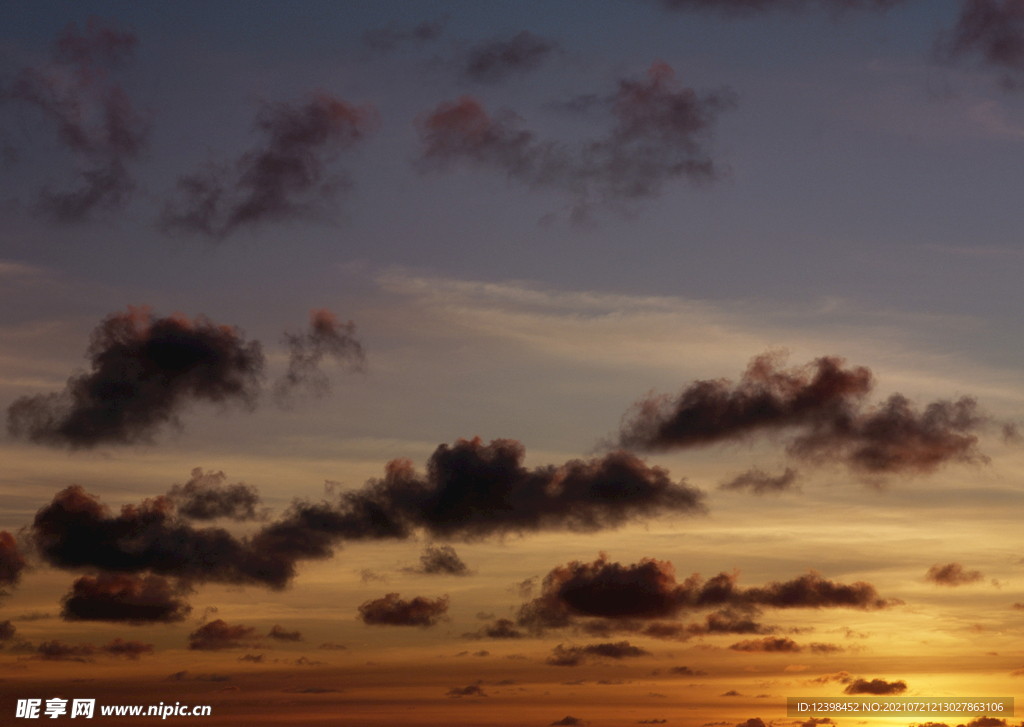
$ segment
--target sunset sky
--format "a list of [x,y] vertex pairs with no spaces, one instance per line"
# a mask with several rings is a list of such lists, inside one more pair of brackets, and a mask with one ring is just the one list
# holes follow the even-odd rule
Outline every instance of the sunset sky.
[[[1024,245],[1024,4],[1019,0],[590,0],[143,3],[39,0],[0,8],[0,383],[0,722],[13,721],[18,699],[95,698],[98,704],[210,704],[209,725],[633,725],[816,727],[786,715],[786,697],[900,696],[963,699],[1019,696],[1024,680],[1024,337],[1019,335]],[[1016,727],[1021,715],[998,722],[949,715],[876,718],[871,724]]]

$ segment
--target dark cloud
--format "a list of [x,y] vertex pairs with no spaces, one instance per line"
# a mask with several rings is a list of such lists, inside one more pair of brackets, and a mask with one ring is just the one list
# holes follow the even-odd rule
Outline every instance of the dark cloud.
[[92,372],[73,376],[62,393],[40,394],[18,398],[8,409],[8,429],[11,435],[44,444],[82,449],[103,444],[124,444],[149,441],[160,426],[179,423],[178,415],[193,400],[220,403],[235,401],[251,406],[258,395],[264,360],[259,343],[245,341],[236,328],[219,325],[200,315],[193,322],[182,316],[154,317],[148,308],[129,308],[128,312],[109,315],[92,333],[88,353]]
[[355,334],[356,328],[354,322],[340,323],[334,313],[327,309],[319,309],[310,311],[310,326],[307,332],[300,334],[285,334],[284,341],[290,352],[288,368],[285,374],[275,387],[279,399],[285,399],[294,389],[302,387],[319,396],[328,393],[330,386],[327,377],[319,368],[325,358],[330,357],[338,364],[347,366],[354,371],[362,371],[365,363],[365,355],[362,345]]
[[452,546],[428,546],[420,557],[420,566],[405,569],[405,571],[422,574],[438,574],[462,576],[468,576],[470,572],[466,564],[461,560]]
[[719,490],[747,490],[756,495],[789,491],[800,490],[794,484],[798,478],[798,473],[795,469],[787,468],[781,475],[773,476],[758,468],[754,467],[730,481],[719,486]]
[[803,367],[785,370],[779,355],[765,354],[754,358],[736,386],[724,379],[696,381],[676,396],[652,396],[637,403],[625,417],[619,436],[619,445],[643,450],[664,451],[746,439],[757,434],[796,430],[787,451],[794,456],[816,462],[837,461],[865,474],[874,475],[901,472],[929,472],[946,463],[986,461],[976,448],[977,436],[973,433],[989,421],[971,397],[933,402],[919,413],[907,398],[895,393],[878,407],[868,408],[864,400],[874,384],[872,374],[866,367],[844,368],[844,359],[824,356]]
[[500,82],[512,74],[523,74],[539,67],[550,54],[556,49],[558,44],[554,41],[537,36],[527,31],[523,31],[508,40],[500,40],[496,39],[479,43],[468,50],[462,71],[464,76],[471,81],[490,83]]
[[737,727],[766,727],[765,723],[759,718],[751,718],[735,726]]
[[700,96],[691,89],[680,86],[671,67],[659,62],[651,66],[645,80],[620,79],[617,92],[605,99],[588,99],[587,106],[600,106],[610,114],[614,124],[605,136],[583,142],[574,147],[555,141],[540,141],[534,132],[521,128],[517,116],[507,112],[491,117],[473,96],[441,104],[419,122],[419,131],[424,147],[420,164],[424,169],[446,169],[454,162],[463,160],[505,172],[508,177],[535,187],[550,187],[568,192],[575,201],[573,214],[578,220],[586,217],[589,208],[596,203],[613,205],[658,196],[665,182],[679,178],[710,180],[718,173],[703,143],[721,111],[733,107],[732,92],[725,91]]
[[978,582],[983,579],[982,573],[976,570],[966,571],[961,564],[954,562],[941,566],[937,563],[928,569],[925,579],[931,581],[938,585],[957,586]]
[[361,620],[368,625],[383,625],[432,627],[448,612],[449,600],[447,596],[431,599],[417,596],[410,601],[402,601],[398,593],[388,593],[383,598],[365,601],[359,608]]
[[647,650],[632,645],[627,641],[612,643],[593,644],[580,647],[576,646],[566,647],[562,644],[557,645],[553,650],[551,655],[545,662],[550,665],[565,666],[577,666],[587,661],[606,658],[618,660],[651,655]]
[[292,581],[299,561],[329,558],[344,540],[405,539],[421,528],[433,537],[471,539],[537,530],[567,530],[587,532],[619,526],[643,516],[703,512],[702,493],[682,483],[674,484],[663,469],[648,466],[629,453],[615,452],[598,459],[530,469],[521,466],[526,451],[514,440],[496,440],[485,446],[477,439],[438,447],[421,476],[406,459],[389,462],[383,479],[370,481],[362,489],[342,493],[336,503],[297,503],[280,519],[241,539],[219,527],[199,528],[178,514],[170,497],[162,496],[124,507],[117,515],[76,484],[56,494],[52,502],[37,512],[28,537],[47,563],[65,569],[92,568],[118,573],[150,573],[195,582],[258,584],[280,589]]
[[347,646],[330,642],[323,642],[318,648],[325,650],[347,650]]
[[186,586],[174,586],[166,579],[157,575],[139,576],[124,574],[101,574],[97,577],[83,576],[75,581],[70,592],[62,598],[63,609],[61,615],[65,620],[112,621],[136,624],[149,623],[169,623],[183,621],[191,612],[192,608],[182,597],[191,590]]
[[139,659],[142,655],[154,653],[155,649],[153,644],[146,644],[139,641],[125,641],[118,637],[100,648],[106,654],[135,660]]
[[329,554],[330,542],[346,539],[406,538],[416,528],[422,528],[432,537],[469,539],[539,530],[565,530],[588,532],[617,527],[640,517],[672,513],[703,513],[702,492],[685,484],[674,484],[664,469],[648,466],[631,454],[617,451],[591,461],[573,460],[561,466],[523,467],[525,448],[514,440],[499,439],[485,445],[477,438],[439,446],[429,459],[425,476],[416,472],[409,460],[394,460],[387,465],[384,478],[370,481],[363,489],[342,494],[340,504],[300,504],[293,507],[282,521],[266,529],[264,536],[286,543],[301,541],[307,552]]
[[217,619],[202,626],[189,635],[189,650],[215,650],[237,648],[250,645],[260,638],[255,629],[241,625],[231,626],[221,619]]
[[515,622],[509,619],[501,618],[475,632],[467,633],[463,634],[463,638],[476,639],[488,638],[497,639],[516,639],[523,638],[527,635],[517,628]]
[[479,685],[470,685],[462,688],[453,687],[447,692],[447,696],[453,698],[458,698],[466,696],[473,696],[484,697],[488,696]]
[[903,693],[907,688],[906,684],[903,680],[891,682],[876,678],[869,681],[864,679],[855,679],[844,689],[844,693],[849,694],[863,694],[890,695]]
[[198,528],[174,516],[174,507],[165,496],[147,500],[140,505],[125,505],[116,516],[78,485],[73,485],[56,494],[51,503],[38,511],[28,532],[38,552],[50,564],[64,569],[97,568],[112,572],[135,573],[149,571],[155,574],[180,578],[186,581],[266,585],[273,588],[283,588],[294,575],[296,561],[301,554],[281,548],[276,540],[262,537],[260,533],[251,538],[240,540],[222,528]]
[[571,716],[566,716],[566,717],[551,723],[551,727],[567,726],[571,727],[590,724],[589,723],[581,719]]
[[6,531],[0,531],[0,596],[7,595],[6,587],[15,585],[19,582],[21,573],[26,568],[26,561],[18,546],[17,542],[13,535]]
[[640,724],[663,724],[667,723],[668,719],[650,719],[648,720],[638,720],[637,723]]
[[231,680],[231,676],[215,674],[198,674],[193,676],[190,672],[183,670],[170,675],[167,678],[168,681],[197,681],[220,682],[226,682]]
[[1003,85],[1009,89],[1020,88],[1024,69],[1024,4],[1018,0],[963,0],[957,22],[953,29],[941,37],[937,48],[940,54],[948,58],[970,55],[978,56],[984,64],[1004,72]]
[[265,659],[263,654],[256,655],[250,654],[246,654],[238,658],[238,661],[242,662],[259,663],[264,663]]
[[329,176],[330,163],[341,153],[372,135],[378,125],[377,112],[370,106],[355,106],[321,91],[302,103],[263,104],[253,126],[264,138],[264,142],[246,152],[232,164],[183,177],[177,182],[179,197],[165,204],[160,221],[164,229],[224,238],[242,227],[317,215],[321,204],[351,185],[342,175]]
[[696,671],[687,666],[676,666],[669,669],[669,673],[676,675],[687,676],[698,676],[706,674],[706,672],[700,671]]
[[830,11],[843,11],[856,9],[887,10],[900,4],[905,0],[658,0],[659,4],[668,11],[700,11],[707,10],[739,15],[778,10],[794,12],[805,9],[809,6],[818,6]]
[[173,501],[180,515],[191,520],[211,520],[219,518],[228,518],[238,521],[259,519],[262,515],[257,509],[261,502],[257,489],[253,486],[242,483],[237,483],[225,486],[226,476],[224,472],[205,472],[200,468],[194,468],[191,473],[192,477],[183,485],[174,485],[168,492],[167,497]]
[[[555,568],[544,578],[542,595],[522,606],[518,618],[519,625],[539,629],[571,625],[577,616],[611,619],[654,619],[674,616],[685,610],[729,607],[742,609],[775,608],[833,608],[880,609],[896,603],[880,598],[871,584],[860,582],[849,585],[832,582],[812,572],[785,582],[772,582],[763,587],[741,588],[736,585],[737,574],[721,573],[705,582],[697,573],[680,583],[670,562],[647,558],[628,566],[610,562],[603,552],[592,564],[575,561]],[[754,633],[760,626],[730,613],[717,613],[708,618],[707,624],[694,627],[690,633]],[[680,626],[679,633],[684,635],[688,628]]]
[[268,637],[278,640],[296,642],[304,641],[299,631],[287,631],[282,626],[275,624],[268,634]]
[[1005,719],[1001,719],[993,717],[982,716],[974,719],[968,722],[967,725],[959,725],[956,727],[1006,727],[1007,723]]
[[61,223],[75,223],[88,219],[95,211],[117,209],[125,204],[136,185],[125,163],[138,157],[146,144],[149,130],[147,121],[133,110],[130,99],[121,86],[111,80],[109,73],[131,60],[139,40],[133,32],[105,26],[93,17],[82,35],[73,23],[65,28],[55,44],[50,62],[44,66],[22,68],[2,95],[33,106],[55,125],[62,145],[78,157],[80,170],[76,187],[62,191],[53,191],[47,185],[40,193],[39,210]]
[[51,640],[40,644],[31,658],[52,661],[70,661],[85,662],[90,660],[97,652],[96,646],[89,644],[82,644],[74,645],[66,644],[57,640]]
[[801,647],[795,642],[788,638],[780,637],[766,637],[761,639],[745,640],[732,644],[728,648],[732,650],[744,652],[797,652],[801,651]]
[[424,21],[414,26],[404,26],[393,22],[381,28],[370,29],[364,32],[362,38],[364,45],[374,51],[390,51],[401,45],[412,43],[422,43],[434,40],[440,37],[443,32],[445,21]]
[[12,640],[14,637],[16,632],[16,628],[9,619],[0,623],[0,642],[4,642]]

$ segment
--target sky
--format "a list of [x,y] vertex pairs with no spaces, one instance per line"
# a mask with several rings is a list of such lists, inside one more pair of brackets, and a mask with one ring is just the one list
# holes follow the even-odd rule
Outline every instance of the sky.
[[96,699],[98,724],[101,705],[209,705],[208,725],[678,725],[685,727],[1019,726],[1013,714],[787,717],[787,697],[827,700],[889,696],[961,700],[1017,696],[1024,681],[1024,564],[1018,517],[1024,506],[1024,345],[1019,334],[1024,130],[1024,3],[1014,0],[627,0],[136,3],[6,2],[0,12],[0,457],[0,712],[17,721],[18,700]]

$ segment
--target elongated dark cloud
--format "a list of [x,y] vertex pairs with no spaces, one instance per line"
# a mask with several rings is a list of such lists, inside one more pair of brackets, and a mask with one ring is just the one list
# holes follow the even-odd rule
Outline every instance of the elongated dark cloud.
[[16,540],[12,534],[6,531],[0,531],[0,597],[7,595],[6,587],[13,586],[19,582],[21,573],[26,568],[26,561],[24,556],[20,551]]
[[76,484],[57,493],[52,502],[37,512],[28,535],[45,562],[64,569],[90,568],[115,573],[151,573],[184,581],[263,585],[280,590],[292,580],[301,561],[326,559],[346,540],[405,539],[421,529],[432,537],[469,539],[541,530],[594,531],[618,526],[645,516],[703,512],[701,491],[671,481],[665,470],[649,467],[629,453],[616,452],[588,462],[575,460],[560,466],[523,468],[524,448],[514,440],[496,440],[485,446],[478,439],[439,446],[430,459],[426,474],[418,474],[407,460],[389,462],[383,479],[369,481],[363,488],[341,494],[336,503],[295,503],[282,518],[243,538],[217,527],[199,527],[179,513],[170,497],[162,496],[124,507],[117,515]]
[[168,498],[174,502],[179,514],[187,519],[203,521],[224,518],[242,521],[259,519],[261,515],[257,508],[262,504],[258,492],[254,486],[238,483],[225,486],[226,476],[224,472],[205,472],[200,468],[194,468],[191,473],[191,478],[183,485],[174,485],[167,493]]
[[940,566],[938,563],[928,569],[925,578],[938,585],[957,586],[978,582],[983,579],[983,574],[976,570],[966,571],[961,564],[955,562]]
[[519,441],[500,439],[485,445],[477,438],[439,446],[429,458],[426,475],[418,474],[407,459],[389,462],[383,479],[371,480],[363,489],[342,494],[339,504],[296,505],[281,522],[267,528],[262,536],[311,553],[328,552],[331,541],[344,539],[405,538],[418,527],[434,537],[470,540],[495,535],[545,530],[595,531],[617,527],[637,518],[669,514],[703,513],[702,492],[683,483],[674,484],[664,469],[648,466],[631,454],[617,451],[591,461],[573,460],[561,466],[522,467],[525,451]]
[[503,618],[483,627],[476,632],[464,633],[462,638],[477,639],[489,638],[494,639],[517,639],[524,638],[527,634],[515,626],[515,622],[510,619]]
[[298,642],[303,641],[302,634],[298,631],[288,631],[281,626],[275,624],[268,634],[268,637],[274,639],[283,641]]
[[288,369],[276,386],[276,392],[279,397],[285,397],[296,388],[304,388],[316,395],[326,394],[329,390],[329,380],[319,368],[325,358],[331,358],[338,364],[356,371],[364,370],[365,354],[361,343],[356,336],[356,325],[351,321],[341,324],[333,312],[327,309],[311,310],[309,331],[301,334],[285,334],[284,341],[290,350]]
[[783,369],[778,355],[766,354],[753,359],[737,385],[723,379],[696,381],[676,396],[652,396],[637,403],[625,417],[619,435],[620,446],[658,452],[742,440],[756,435],[788,431],[795,433],[786,450],[793,456],[816,462],[839,461],[856,471],[871,475],[905,472],[927,473],[948,462],[978,462],[986,460],[977,450],[977,431],[989,421],[971,397],[933,402],[919,412],[905,396],[894,394],[878,407],[868,407],[864,399],[874,385],[871,371],[864,367],[845,368],[843,359],[825,356],[801,368]]
[[766,637],[761,639],[749,640],[740,641],[729,646],[731,650],[746,652],[797,652],[801,651],[801,647],[791,639],[783,637]]
[[8,408],[8,428],[10,435],[49,445],[86,448],[108,443],[125,444],[149,440],[161,426],[179,423],[179,414],[193,401],[220,403],[236,401],[251,406],[259,392],[264,360],[259,343],[246,341],[236,328],[219,325],[202,316],[191,321],[182,316],[154,317],[148,308],[129,308],[129,312],[110,315],[93,331],[87,355],[91,364],[91,372],[71,377],[64,392],[20,397]]
[[595,644],[583,646],[566,646],[559,644],[553,649],[552,654],[545,662],[550,665],[561,666],[577,666],[587,661],[598,659],[613,659],[617,660],[651,655],[649,651],[632,645],[627,641]]
[[978,56],[983,64],[1004,72],[1003,83],[1007,88],[1020,88],[1024,70],[1024,4],[1019,0],[963,0],[956,26],[939,41],[939,52],[947,57]]
[[414,26],[404,26],[393,22],[383,27],[368,30],[364,32],[362,38],[364,45],[374,51],[390,51],[402,45],[417,43],[423,43],[437,39],[442,35],[444,28],[444,20],[440,21],[424,21]]
[[794,485],[798,477],[798,473],[795,469],[787,468],[782,474],[774,476],[755,467],[718,487],[722,490],[731,490],[735,491],[746,490],[756,495],[797,490],[800,489]]
[[658,4],[670,11],[712,10],[730,14],[744,15],[779,10],[792,12],[815,6],[819,6],[826,10],[841,11],[856,9],[885,10],[901,4],[905,0],[658,0]]
[[322,203],[352,185],[340,172],[330,176],[331,162],[342,152],[351,148],[372,134],[378,124],[376,111],[370,106],[355,106],[321,91],[302,103],[265,104],[258,112],[254,127],[264,138],[263,142],[249,150],[231,164],[183,177],[178,181],[178,198],[165,204],[160,221],[163,229],[223,238],[243,227],[321,214]]
[[468,566],[460,559],[453,546],[428,546],[420,557],[420,565],[406,570],[415,573],[437,575],[448,575],[465,576],[470,574]]
[[557,42],[537,36],[527,31],[523,31],[508,40],[492,40],[480,43],[470,48],[466,55],[462,74],[468,79],[476,82],[495,83],[503,80],[513,74],[523,74],[538,68],[557,47]]
[[146,623],[167,623],[183,621],[191,612],[192,608],[183,597],[190,589],[180,585],[174,586],[165,578],[153,575],[139,576],[124,574],[102,574],[96,577],[84,576],[75,581],[70,592],[63,597],[62,618],[66,620],[111,621],[139,624]]
[[559,189],[570,194],[575,201],[574,217],[583,218],[592,204],[614,204],[658,196],[665,182],[680,178],[707,180],[715,178],[717,170],[705,147],[705,141],[720,112],[733,106],[732,93],[725,91],[700,95],[676,82],[674,71],[666,63],[654,63],[643,80],[620,79],[616,93],[604,99],[588,99],[587,106],[597,106],[609,112],[613,124],[605,136],[573,146],[554,141],[540,141],[534,132],[521,128],[518,118],[508,112],[491,117],[473,96],[441,104],[418,123],[423,148],[421,167],[445,170],[454,162],[464,161],[505,172],[508,177],[533,186]]
[[10,620],[6,620],[0,623],[0,642],[6,642],[12,640],[16,633],[16,628]]
[[202,626],[189,635],[189,650],[219,650],[249,646],[260,638],[255,628],[248,627],[241,625],[230,625],[221,619],[217,619]]
[[572,727],[589,724],[589,723],[579,718],[568,715],[565,717],[551,723],[551,727],[566,726]]
[[450,688],[445,696],[452,698],[458,698],[468,696],[484,697],[488,696],[479,685],[470,685],[462,688],[454,687]]
[[38,511],[29,532],[36,548],[45,561],[57,567],[69,569],[98,568],[109,572],[132,573],[150,572],[197,582],[249,583],[283,588],[293,576],[298,554],[275,547],[275,543],[259,538],[240,540],[222,528],[198,528],[176,517],[172,503],[164,496],[145,501],[140,505],[125,505],[117,515],[78,485],[73,485],[56,494],[51,503]]
[[409,601],[402,600],[399,593],[388,593],[383,598],[367,601],[359,606],[360,619],[368,625],[416,626],[425,628],[435,625],[448,612],[449,600],[447,596],[432,599],[418,596]]
[[[721,573],[705,582],[697,573],[678,583],[671,563],[648,558],[627,566],[612,562],[603,553],[592,564],[577,561],[555,568],[544,578],[542,595],[523,605],[518,614],[518,625],[536,629],[564,627],[572,624],[577,617],[595,617],[607,619],[655,619],[675,616],[684,611],[714,608],[758,609],[763,608],[830,608],[841,607],[869,610],[884,608],[896,602],[883,600],[870,584],[862,582],[847,585],[830,581],[813,572],[785,582],[772,582],[763,587],[741,588],[736,585],[737,574]],[[760,625],[738,618],[736,614],[718,613],[704,625],[705,633],[735,633],[737,628],[760,629]],[[698,636],[702,630],[699,624],[691,633]],[[687,628],[681,627],[678,633],[685,634]]]
[[869,681],[864,679],[856,679],[844,689],[844,693],[849,694],[864,694],[887,695],[900,694],[906,691],[907,687],[906,682],[902,680],[891,682],[876,678]]
[[78,157],[80,170],[72,188],[56,192],[45,186],[40,194],[39,209],[59,222],[74,223],[87,219],[99,210],[111,210],[123,207],[136,185],[126,165],[145,149],[149,130],[147,121],[134,110],[127,94],[120,85],[111,80],[110,73],[131,60],[139,40],[133,32],[106,26],[91,18],[83,35],[73,23],[67,26],[55,43],[50,62],[43,66],[23,68],[2,95],[35,107],[55,126],[62,145]]

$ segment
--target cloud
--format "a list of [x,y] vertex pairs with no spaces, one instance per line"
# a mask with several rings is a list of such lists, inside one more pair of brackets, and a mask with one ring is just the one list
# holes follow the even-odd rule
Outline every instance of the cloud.
[[432,537],[470,540],[487,536],[545,530],[595,531],[617,527],[640,517],[674,513],[703,513],[702,492],[683,483],[673,484],[664,469],[648,466],[631,454],[617,451],[591,461],[573,460],[561,466],[543,466],[531,470],[522,466],[526,449],[516,440],[500,439],[484,445],[479,438],[439,446],[429,459],[425,476],[416,472],[409,460],[393,460],[386,466],[384,478],[370,481],[364,488],[342,494],[339,504],[296,504],[281,522],[268,527],[263,536],[307,551],[328,553],[331,541],[408,537],[414,528],[422,528]]
[[1020,73],[1024,71],[1024,7],[1019,0],[963,0],[957,22],[953,30],[943,34],[937,45],[938,52],[949,59],[966,55],[977,55],[985,65],[1004,71],[1003,84],[1008,89],[1021,88]]
[[256,117],[254,128],[264,136],[264,141],[243,154],[232,164],[211,168],[179,179],[177,185],[179,197],[166,203],[159,222],[164,230],[199,234],[222,239],[243,227],[317,215],[321,204],[352,185],[342,176],[328,174],[331,163],[339,153],[349,149],[372,135],[378,124],[377,112],[371,106],[355,106],[321,91],[302,103],[263,104]]
[[586,661],[608,658],[617,660],[645,656],[649,656],[650,652],[642,648],[631,645],[628,641],[594,644],[580,647],[574,646],[566,647],[561,643],[553,649],[552,654],[545,662],[550,665],[563,666],[577,666]]
[[231,626],[221,619],[217,619],[202,626],[189,635],[189,650],[219,650],[249,646],[260,638],[255,629],[241,625]]
[[140,155],[147,143],[149,125],[133,108],[127,93],[109,78],[109,72],[130,62],[139,40],[133,32],[106,26],[94,18],[89,21],[84,34],[72,23],[65,28],[55,43],[50,62],[44,66],[22,68],[3,95],[34,107],[56,126],[60,143],[80,159],[77,186],[65,191],[53,191],[47,186],[40,191],[39,210],[61,223],[76,223],[88,219],[96,210],[113,210],[124,206],[136,185],[125,164]]
[[178,415],[192,401],[223,403],[234,401],[251,406],[258,394],[264,359],[258,342],[246,342],[235,328],[219,325],[200,315],[193,322],[182,316],[154,317],[148,308],[129,308],[128,312],[109,315],[93,332],[87,354],[93,371],[71,377],[64,392],[23,396],[8,408],[8,430],[13,437],[25,437],[38,443],[84,449],[102,444],[125,444],[149,441],[162,425],[179,423]]
[[796,430],[796,435],[787,446],[790,455],[816,462],[839,461],[856,471],[872,475],[905,472],[927,473],[948,462],[979,462],[987,460],[977,451],[975,431],[990,420],[978,411],[977,402],[970,397],[932,402],[920,413],[905,396],[894,394],[878,407],[866,408],[864,399],[873,386],[873,376],[867,367],[845,368],[843,358],[823,356],[802,368],[781,369],[781,355],[768,353],[754,358],[735,387],[725,379],[696,381],[676,396],[651,396],[637,403],[625,417],[619,435],[619,446],[652,451],[665,451],[747,439],[757,434]]
[[347,650],[347,646],[340,644],[329,642],[323,642],[318,648],[325,650]]
[[463,638],[476,639],[488,638],[497,639],[516,639],[523,638],[527,635],[522,631],[516,628],[516,623],[509,619],[501,618],[475,632],[467,633],[463,634]]
[[268,634],[268,637],[273,639],[285,641],[296,642],[304,641],[299,631],[286,631],[282,626],[275,624]]
[[0,596],[7,595],[6,587],[15,585],[19,582],[21,573],[26,568],[26,561],[18,546],[17,542],[13,535],[6,531],[0,531]]
[[[829,581],[813,571],[786,582],[772,582],[763,587],[741,588],[736,585],[737,574],[720,573],[706,582],[697,573],[678,583],[671,562],[646,558],[637,563],[626,566],[609,561],[608,556],[602,552],[592,564],[576,561],[555,568],[544,578],[542,595],[520,607],[518,625],[539,629],[563,627],[573,623],[574,617],[596,617],[608,619],[654,619],[674,616],[686,610],[729,607],[742,609],[773,608],[829,608],[842,607],[870,610],[884,608],[895,603],[880,598],[873,586],[862,581],[849,585]],[[691,633],[736,633],[735,628],[760,628],[756,623],[739,621],[734,614],[721,613],[711,616],[703,627],[699,626]]]
[[523,31],[508,40],[500,40],[496,39],[480,43],[470,48],[466,54],[462,71],[464,76],[471,81],[487,83],[498,83],[512,74],[524,74],[539,67],[550,54],[556,49],[558,44],[554,41],[537,36],[527,31]]
[[844,693],[849,694],[861,694],[890,695],[903,693],[907,688],[906,684],[903,680],[891,682],[876,678],[869,681],[864,679],[857,679],[852,682],[844,689]]
[[447,692],[447,696],[453,698],[458,698],[468,696],[487,697],[487,696],[479,685],[471,685],[461,688],[453,687]]
[[112,656],[118,656],[127,658],[133,660],[137,660],[141,655],[154,653],[155,649],[153,644],[146,644],[139,641],[125,641],[118,637],[100,648],[105,653]]
[[284,340],[290,352],[288,369],[274,389],[279,399],[285,399],[296,388],[302,387],[319,396],[325,395],[330,387],[327,377],[320,370],[321,363],[328,356],[340,365],[345,365],[354,371],[364,370],[365,354],[361,343],[355,335],[356,328],[354,322],[340,323],[334,313],[327,309],[319,309],[310,311],[310,326],[308,332],[300,334],[285,333]]
[[167,494],[168,498],[173,501],[180,515],[191,520],[211,520],[219,518],[228,518],[238,521],[259,519],[263,514],[256,511],[261,502],[257,489],[253,486],[240,483],[223,486],[226,476],[224,472],[205,472],[200,468],[194,468],[191,473],[192,477],[183,485],[174,485]]
[[52,502],[38,511],[29,530],[29,536],[45,561],[57,567],[71,569],[92,567],[119,573],[151,572],[158,575],[177,577],[186,581],[265,585],[274,588],[283,588],[294,575],[296,561],[302,554],[281,549],[275,540],[263,538],[260,533],[241,541],[222,528],[198,528],[176,517],[172,503],[163,496],[143,501],[142,505],[124,505],[117,516],[77,484],[56,493]]
[[703,675],[707,672],[700,671],[696,671],[687,666],[677,666],[669,669],[669,673],[682,676],[698,676]]
[[589,724],[588,722],[572,716],[566,716],[561,719],[551,723],[551,727],[567,726],[571,727]]
[[16,633],[16,628],[10,620],[6,620],[0,623],[0,642],[6,642],[12,640]]
[[760,639],[740,641],[729,646],[728,648],[735,651],[748,652],[797,652],[801,651],[801,647],[795,642],[788,638],[767,637]]
[[182,585],[174,586],[165,578],[154,575],[140,576],[104,573],[96,577],[84,576],[75,581],[70,592],[62,598],[62,618],[71,621],[112,621],[136,624],[149,623],[170,623],[183,621],[192,611],[192,607],[181,597],[191,589]]
[[925,576],[926,580],[932,581],[937,585],[943,585],[955,587],[980,581],[984,577],[979,570],[965,571],[961,564],[954,562],[942,566],[936,564],[929,568]]
[[423,574],[440,574],[462,576],[466,576],[471,573],[465,563],[461,560],[452,546],[427,546],[420,558],[421,563],[417,567],[403,569],[409,572]]
[[364,45],[374,51],[390,51],[401,45],[412,43],[422,43],[435,40],[442,35],[445,22],[441,21],[424,21],[414,26],[402,26],[397,23],[392,22],[383,27],[368,30],[364,32],[362,38]]
[[91,644],[68,645],[55,639],[39,644],[34,655],[29,658],[52,661],[73,661],[84,662],[90,660],[96,653],[96,647]]
[[507,111],[492,118],[474,96],[464,96],[457,101],[441,103],[418,123],[423,149],[419,165],[424,169],[446,170],[453,162],[464,161],[505,172],[508,177],[534,187],[560,189],[575,199],[573,217],[583,219],[593,204],[617,204],[658,196],[665,182],[679,178],[705,181],[714,178],[718,172],[703,144],[720,111],[733,107],[732,92],[722,91],[701,96],[679,84],[671,67],[659,61],[651,66],[644,80],[620,79],[617,92],[604,99],[589,99],[586,106],[599,106],[609,113],[613,124],[605,136],[583,142],[574,147],[559,142],[539,140],[533,131],[520,128],[519,118]]
[[756,495],[771,493],[775,494],[786,491],[798,491],[800,487],[794,486],[799,474],[795,469],[787,468],[781,475],[773,476],[758,468],[754,467],[730,481],[719,486],[719,490],[747,490]]
[[433,599],[418,596],[409,601],[402,601],[398,593],[389,593],[382,598],[365,602],[359,606],[360,618],[366,625],[382,625],[432,627],[447,613],[449,605],[448,595]]
[[735,726],[737,727],[766,727],[765,723],[759,718],[751,718]]
[[664,469],[649,467],[629,453],[616,452],[588,462],[575,460],[562,465],[527,469],[521,465],[526,451],[514,440],[496,440],[485,446],[477,439],[439,446],[429,460],[426,476],[418,474],[406,459],[389,462],[383,479],[369,481],[362,489],[342,493],[335,503],[296,503],[281,517],[243,539],[217,527],[199,528],[178,514],[170,497],[161,496],[123,507],[117,515],[76,484],[56,493],[52,502],[38,511],[28,534],[46,563],[65,569],[91,568],[120,573],[150,573],[196,582],[258,584],[281,590],[293,579],[299,561],[331,558],[334,547],[347,540],[405,539],[421,528],[433,537],[470,539],[538,530],[566,530],[587,532],[616,527],[642,516],[703,512],[702,493],[682,483],[673,484]]

